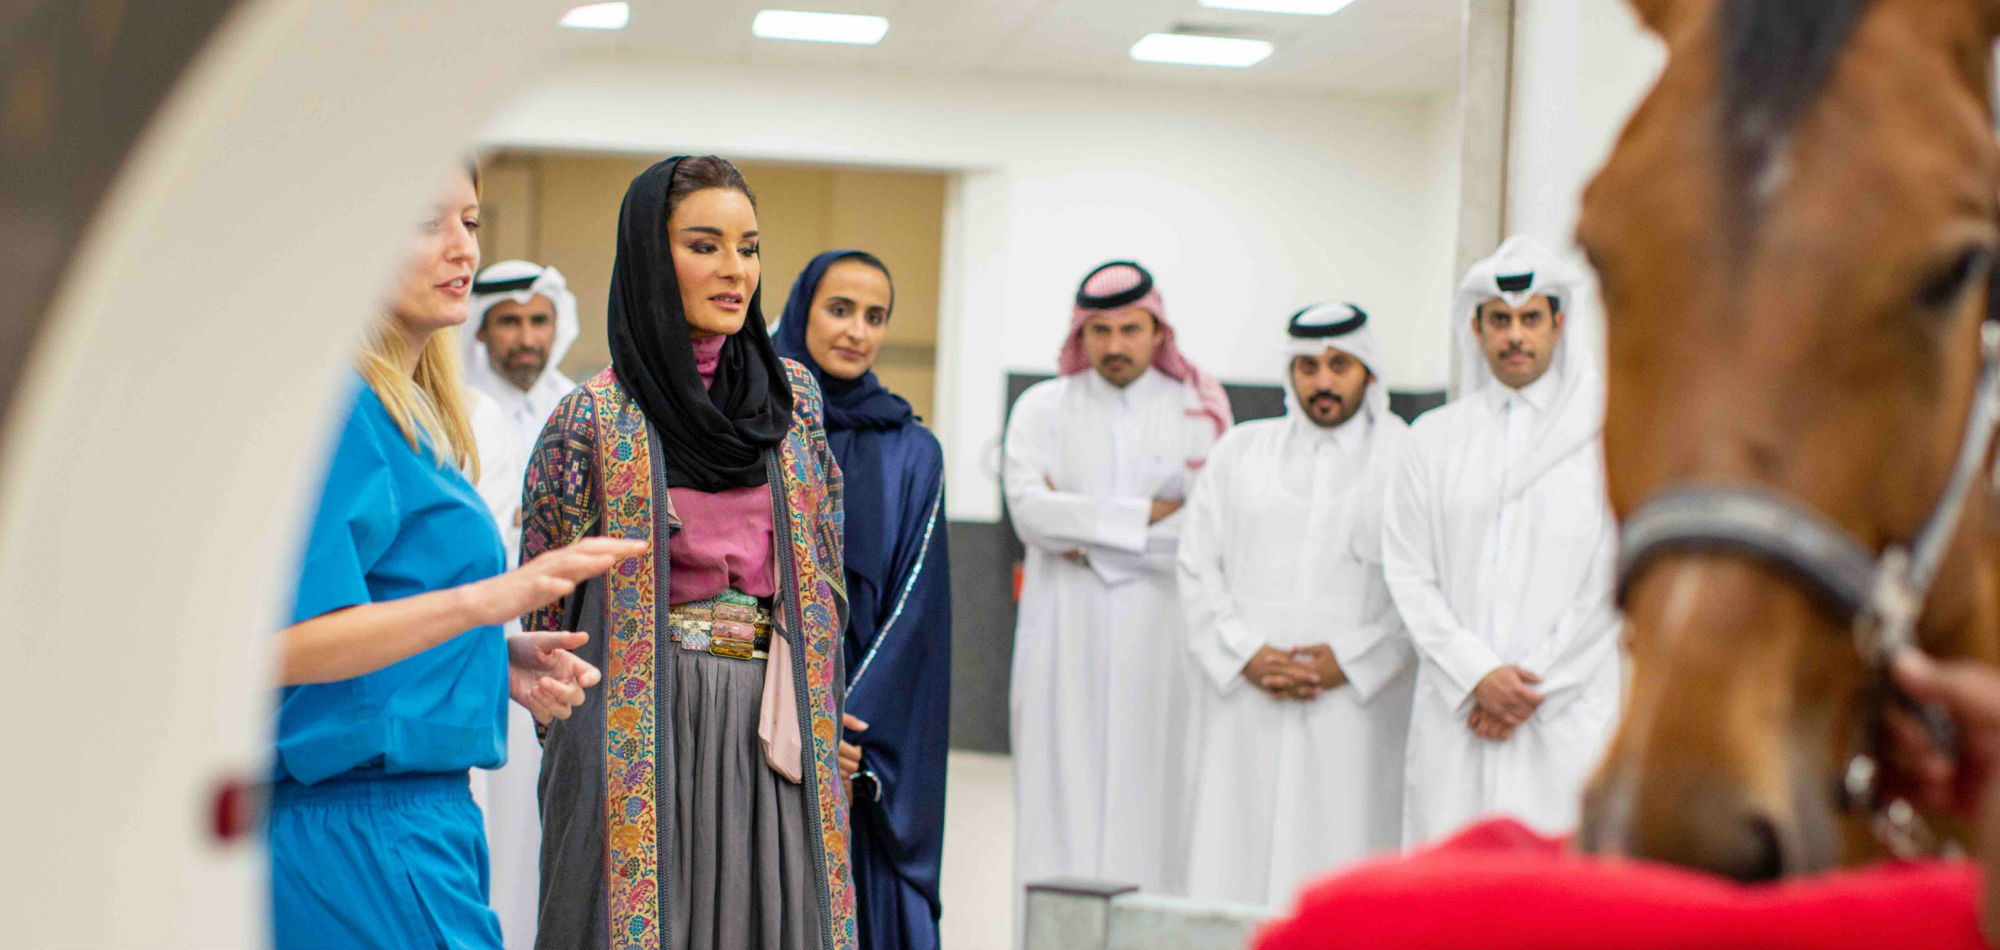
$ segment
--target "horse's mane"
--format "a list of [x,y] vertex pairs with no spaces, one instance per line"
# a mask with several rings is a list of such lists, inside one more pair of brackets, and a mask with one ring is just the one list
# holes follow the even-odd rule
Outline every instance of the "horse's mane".
[[1739,187],[1746,188],[1760,175],[1812,102],[1817,98],[1871,0],[1717,0],[1720,82],[1724,140],[1728,145]]

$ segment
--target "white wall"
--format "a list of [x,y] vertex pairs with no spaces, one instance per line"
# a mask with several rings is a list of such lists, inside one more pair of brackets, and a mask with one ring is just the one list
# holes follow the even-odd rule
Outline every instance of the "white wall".
[[1529,233],[1557,248],[1571,246],[1582,190],[1608,155],[1627,118],[1656,79],[1665,59],[1664,45],[1642,27],[1626,3],[1617,0],[1516,0],[1515,71],[1508,191],[1509,233]]
[[1650,89],[1665,61],[1664,45],[1643,28],[1627,4],[1610,0],[1516,0],[1513,105],[1510,128],[1507,198],[1507,233],[1527,233],[1555,248],[1568,250],[1573,264],[1592,281],[1570,317],[1570,338],[1590,345],[1602,360],[1603,334],[1602,305],[1591,270],[1573,242],[1582,191],[1606,159],[1634,108]]
[[1402,367],[1405,375],[1392,380],[1402,389],[1443,389],[1450,378],[1450,349],[1449,308],[1460,273],[1457,262],[1464,167],[1460,159],[1464,129],[1463,102],[1455,91],[1434,101],[1422,153],[1431,164],[1423,173],[1426,186],[1423,217],[1418,226],[1422,244],[1420,265],[1429,269],[1420,274],[1416,290],[1419,307],[1404,336],[1407,358],[1416,361]]
[[1384,375],[1398,387],[1441,387],[1446,367],[1444,324],[1456,189],[1454,96],[1420,99],[1222,93],[1019,80],[975,80],[761,67],[675,67],[627,61],[582,62],[534,87],[481,136],[488,145],[668,153],[679,148],[745,158],[921,167],[956,171],[947,213],[936,424],[948,454],[954,519],[995,519],[1000,504],[993,472],[1008,370],[1051,372],[1077,281],[1095,264],[1120,256],[1139,259],[1155,272],[1185,349],[1206,369],[1231,381],[1277,381],[1283,318],[1304,303],[1336,297],[1356,300],[1379,318],[1386,348]]

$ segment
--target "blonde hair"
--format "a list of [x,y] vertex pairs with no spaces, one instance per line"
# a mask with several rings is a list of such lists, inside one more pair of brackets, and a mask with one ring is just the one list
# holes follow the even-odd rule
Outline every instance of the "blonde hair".
[[358,369],[415,450],[423,451],[426,445],[441,464],[448,462],[468,472],[475,483],[480,477],[477,446],[470,420],[456,329],[443,329],[432,334],[417,358],[413,375],[401,369],[409,363],[408,340],[385,318],[371,326],[358,359]]

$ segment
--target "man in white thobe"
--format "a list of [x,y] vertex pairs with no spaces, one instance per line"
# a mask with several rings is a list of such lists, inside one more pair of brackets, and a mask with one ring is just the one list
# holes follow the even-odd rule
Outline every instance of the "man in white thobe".
[[1288,325],[1290,399],[1285,417],[1241,423],[1219,441],[1188,504],[1179,555],[1180,588],[1193,655],[1206,681],[1196,689],[1188,889],[1193,897],[1287,906],[1301,884],[1332,867],[1399,846],[1404,744],[1411,699],[1412,649],[1381,577],[1380,502],[1387,475],[1394,470],[1408,427],[1388,411],[1388,391],[1375,371],[1380,353],[1366,313],[1345,303],[1301,310]]
[[[476,276],[468,325],[460,332],[467,385],[496,403],[506,424],[502,430],[474,433],[481,443],[482,473],[480,488],[501,527],[511,558],[518,557],[519,511],[527,460],[556,404],[577,385],[556,367],[579,335],[576,299],[559,270],[516,259],[490,265]],[[492,451],[503,465],[487,466],[487,441],[496,443]]]
[[1580,791],[1614,726],[1620,703],[1619,617],[1612,603],[1615,526],[1606,501],[1600,439],[1604,393],[1591,326],[1579,317],[1579,277],[1552,252],[1527,237],[1514,237],[1469,272],[1460,286],[1452,315],[1461,373],[1455,399],[1415,422],[1398,476],[1390,482],[1383,528],[1385,578],[1420,658],[1408,743],[1404,845],[1433,841],[1484,815],[1505,814],[1550,834],[1572,829],[1578,819]]
[[[576,301],[559,270],[513,259],[487,266],[474,280],[468,325],[461,333],[467,385],[475,393],[472,419],[482,464],[478,489],[501,530],[510,569],[517,563],[521,530],[520,509],[526,468],[534,446],[557,402],[576,386],[556,367],[579,334]],[[482,799],[491,856],[491,903],[500,918],[506,946],[529,946],[535,942],[539,889],[540,813],[536,789],[542,756],[530,713],[510,703],[507,765],[486,777]]]
[[1012,667],[1010,722],[1016,781],[1016,876],[1021,883],[1062,876],[1118,881],[1172,893],[1181,883],[1186,698],[1192,680],[1174,578],[1181,504],[1230,413],[1221,387],[1182,358],[1150,274],[1131,262],[1112,262],[1092,272],[1078,292],[1070,333],[1058,362],[1060,377],[1031,386],[1012,409],[1005,438],[1004,485],[1012,522],[1027,548]]

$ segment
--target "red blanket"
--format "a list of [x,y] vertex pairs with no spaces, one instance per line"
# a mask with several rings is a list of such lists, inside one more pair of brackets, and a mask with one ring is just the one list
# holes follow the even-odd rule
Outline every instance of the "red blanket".
[[1408,856],[1365,863],[1309,886],[1292,916],[1266,925],[1254,943],[1261,950],[1350,947],[1507,948],[1882,948],[1974,948],[1982,946],[1977,923],[1978,868],[1963,860],[1884,865],[1762,885],[1747,885],[1681,868],[1642,861],[1595,858],[1566,852],[1563,840],[1543,837],[1510,820],[1492,820],[1468,829],[1440,845]]

